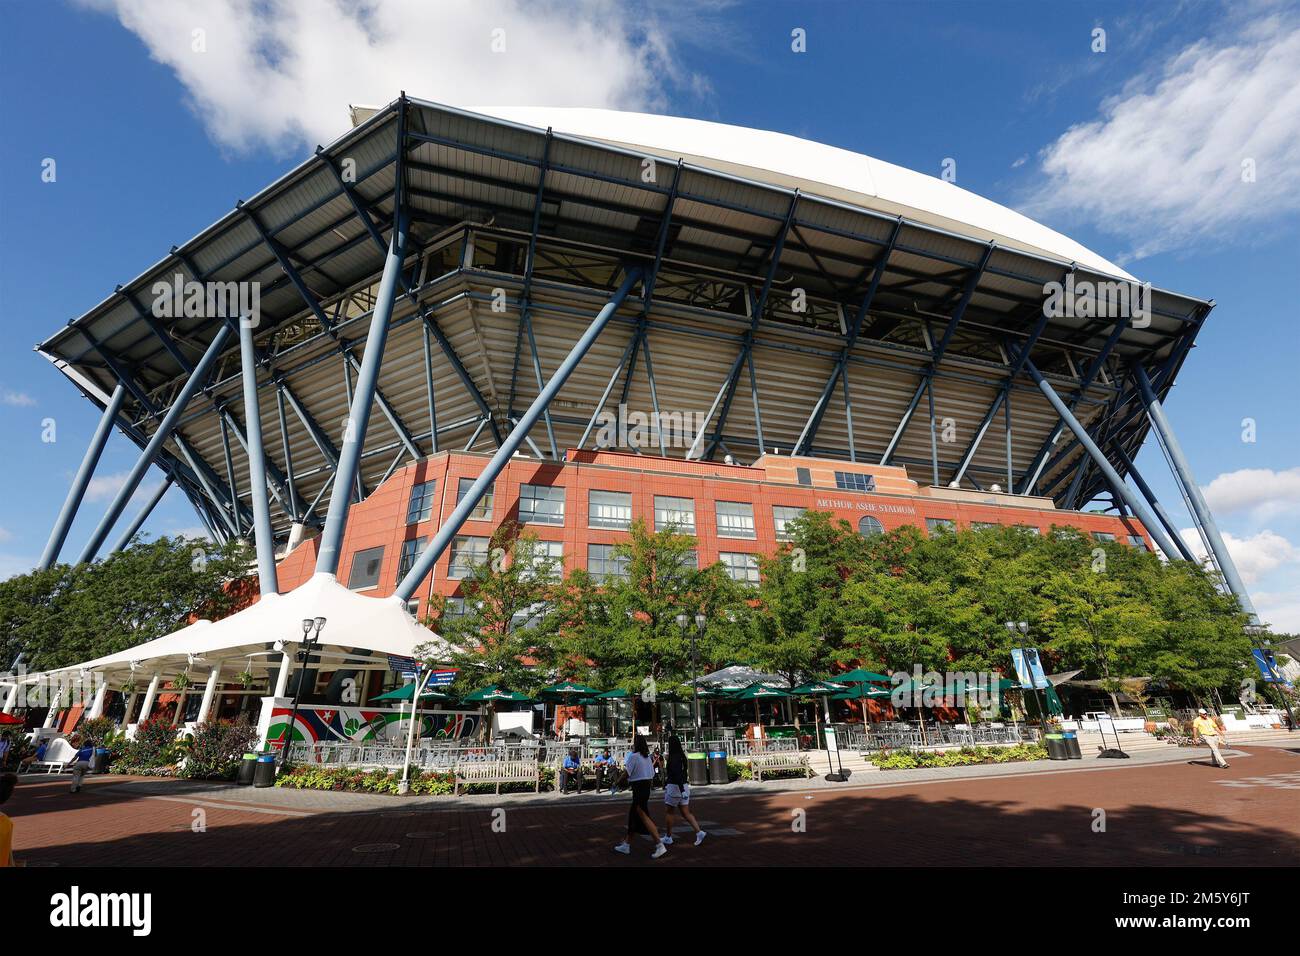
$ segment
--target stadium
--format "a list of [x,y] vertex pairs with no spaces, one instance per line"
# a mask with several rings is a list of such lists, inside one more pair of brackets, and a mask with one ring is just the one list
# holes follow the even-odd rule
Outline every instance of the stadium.
[[[895,526],[1071,525],[1181,560],[1196,559],[1133,460],[1153,432],[1210,557],[1247,613],[1254,609],[1161,408],[1215,303],[1147,285],[1067,237],[946,181],[793,136],[672,117],[582,109],[455,109],[402,96],[380,109],[353,108],[353,127],[36,347],[101,414],[99,425],[41,561],[89,561],[129,543],[167,488],[178,487],[215,540],[253,539],[263,596],[284,605],[283,622],[243,631],[206,651],[266,654],[269,674],[305,612],[292,595],[329,581],[324,603],[387,597],[414,612],[427,594],[457,595],[452,555],[488,531],[481,504],[495,496],[497,521],[526,512],[571,563],[589,566],[631,515],[655,521],[662,499],[691,500],[702,562],[740,555],[780,541],[781,509],[822,508],[848,517],[866,533]],[[109,435],[118,430],[142,449],[136,467],[88,541],[65,551],[67,534]],[[174,641],[155,655],[140,647],[82,668],[168,674],[190,653]],[[374,651],[368,667],[386,669],[382,655],[408,653],[412,635],[366,641],[332,628],[331,644]],[[123,512],[151,468],[166,480],[137,515]],[[553,495],[534,491],[563,484],[557,532]],[[287,652],[275,697],[283,698]]]

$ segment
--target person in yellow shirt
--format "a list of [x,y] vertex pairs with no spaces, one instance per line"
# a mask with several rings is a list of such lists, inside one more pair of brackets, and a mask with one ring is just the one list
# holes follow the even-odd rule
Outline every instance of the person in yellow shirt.
[[[13,825],[11,819],[4,814],[0,812],[0,867],[10,867],[15,865],[12,856],[12,839]],[[13,773],[0,774],[0,804],[5,803],[13,792],[17,781],[17,775]]]
[[1221,743],[1226,745],[1226,741],[1222,740],[1216,720],[1208,715],[1206,709],[1201,708],[1192,724],[1193,740],[1203,739],[1212,752],[1215,766],[1226,769],[1229,765],[1224,758],[1220,750]]

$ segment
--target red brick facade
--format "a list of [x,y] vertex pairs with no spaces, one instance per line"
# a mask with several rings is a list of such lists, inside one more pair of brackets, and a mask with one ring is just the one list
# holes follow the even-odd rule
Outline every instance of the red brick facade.
[[[661,458],[617,452],[571,452],[562,464],[517,456],[495,481],[491,520],[468,520],[459,534],[487,537],[506,520],[517,520],[520,488],[524,483],[565,488],[564,525],[528,524],[540,540],[562,542],[565,569],[587,566],[589,544],[612,544],[624,538],[627,532],[589,527],[589,492],[595,491],[625,492],[631,496],[632,516],[654,526],[656,495],[692,499],[694,505],[700,566],[718,561],[720,552],[772,553],[778,546],[772,508],[782,506],[827,511],[856,525],[865,516],[875,517],[886,531],[906,524],[925,528],[927,519],[949,520],[962,529],[982,522],[1033,527],[1045,534],[1054,525],[1112,534],[1124,544],[1137,535],[1151,548],[1145,529],[1133,518],[1056,510],[1049,499],[940,488],[920,488],[902,468],[770,455],[749,466]],[[383,547],[378,583],[364,592],[379,597],[395,591],[403,541],[432,537],[444,517],[455,508],[460,478],[475,479],[487,462],[487,455],[448,451],[411,464],[391,476],[364,501],[351,507],[339,568],[339,580],[348,586],[354,557],[359,551]],[[307,540],[279,563],[279,582],[282,592],[296,587],[312,575],[316,558],[316,540]],[[723,537],[718,534],[716,502],[752,504],[754,538]],[[433,576],[417,590],[422,615],[430,592],[448,596],[459,594],[459,581],[449,578],[450,549],[436,563]],[[437,481],[429,519],[408,525],[406,521],[413,485]],[[836,488],[836,472],[870,477],[876,490],[868,492]]]

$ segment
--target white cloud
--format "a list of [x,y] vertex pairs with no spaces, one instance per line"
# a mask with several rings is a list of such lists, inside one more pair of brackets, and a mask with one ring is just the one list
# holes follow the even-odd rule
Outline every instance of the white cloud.
[[13,535],[9,530],[3,527],[0,527],[0,543],[6,542],[12,539]]
[[[85,500],[90,502],[105,501],[113,498],[124,485],[129,474],[128,470],[115,473],[92,477],[85,492]],[[160,482],[143,482],[133,494],[132,500],[145,496],[151,495],[157,488]]]
[[1266,519],[1281,514],[1300,511],[1300,467],[1277,471],[1266,469],[1243,469],[1219,475],[1202,490],[1212,511],[1225,513],[1249,512],[1258,519]]
[[[1122,92],[1103,101],[1098,119],[1074,125],[1041,152],[1043,179],[1030,197],[1028,210],[1037,215],[1079,216],[1111,234],[1144,237],[1124,258],[1140,258],[1212,238],[1216,241],[1282,219],[1300,208],[1300,17],[1276,12],[1238,25],[1223,23],[1214,34],[1192,44],[1131,80]],[[1257,181],[1243,182],[1243,161],[1252,160]]]
[[36,400],[26,393],[6,389],[0,392],[0,403],[8,406],[21,407],[32,407],[36,405]]
[[[1300,563],[1300,550],[1283,536],[1266,529],[1244,539],[1225,532],[1221,532],[1225,544],[1245,583],[1249,586],[1264,576],[1285,566]],[[1207,553],[1195,529],[1188,528],[1180,530],[1180,537],[1198,559],[1203,560]]]
[[1268,623],[1274,633],[1300,634],[1300,598],[1296,591],[1278,592],[1268,592],[1260,591],[1252,594],[1261,621]]
[[[112,14],[143,41],[152,57],[172,69],[188,92],[190,104],[218,143],[241,151],[266,145],[279,150],[328,142],[346,129],[348,104],[384,105],[405,89],[409,95],[458,106],[541,105],[661,109],[673,88],[698,92],[705,83],[679,66],[674,54],[678,36],[688,37],[700,19],[690,7],[659,3],[633,10],[613,0],[438,0],[223,0],[80,0],[84,4]],[[202,30],[203,51],[195,51],[195,31]]]

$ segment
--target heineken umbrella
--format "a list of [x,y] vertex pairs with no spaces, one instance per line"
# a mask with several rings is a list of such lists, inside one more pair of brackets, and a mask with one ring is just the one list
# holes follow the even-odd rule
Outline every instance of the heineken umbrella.
[[[822,697],[827,719],[828,727],[831,722],[831,717],[828,698],[832,695],[848,690],[850,685],[826,680],[817,680],[800,685],[792,689],[790,693],[795,696],[805,696]],[[819,749],[822,745],[818,710],[814,705],[815,728]]]
[[538,697],[559,697],[563,698],[580,696],[589,697],[597,696],[601,693],[597,689],[575,681],[562,681],[541,689],[538,693]]
[[829,699],[842,700],[857,700],[861,702],[863,728],[865,732],[869,721],[867,701],[873,699],[887,699],[891,697],[892,691],[881,688],[871,687],[864,683],[858,683],[843,692],[831,695]]
[[754,701],[755,722],[761,726],[761,720],[759,710],[759,701],[765,699],[788,699],[791,695],[783,690],[760,684],[754,684],[735,695],[734,699],[741,700],[750,700]]
[[[415,686],[415,682],[408,682],[400,687],[371,698],[371,702],[384,701],[410,701],[413,695]],[[426,687],[420,694],[420,700],[448,700],[453,699],[450,695],[437,688]]]
[[473,702],[482,704],[484,720],[484,733],[488,730],[486,717],[488,706],[495,702],[513,702],[522,703],[531,702],[532,698],[526,695],[508,690],[494,684],[477,689],[464,697],[463,702]]

